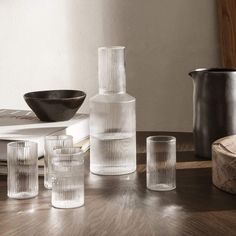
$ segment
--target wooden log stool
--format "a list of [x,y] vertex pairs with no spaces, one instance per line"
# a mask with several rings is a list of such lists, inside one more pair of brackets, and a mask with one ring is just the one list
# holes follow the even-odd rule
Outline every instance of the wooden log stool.
[[212,176],[213,184],[220,189],[227,192],[234,194],[236,194],[236,135],[231,135],[233,136],[228,136],[221,139],[215,141],[212,145]]

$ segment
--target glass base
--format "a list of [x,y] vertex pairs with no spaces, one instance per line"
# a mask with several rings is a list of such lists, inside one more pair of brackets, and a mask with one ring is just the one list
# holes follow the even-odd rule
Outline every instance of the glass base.
[[82,207],[84,204],[84,202],[78,201],[80,202],[76,201],[54,201],[53,203],[52,201],[52,206],[55,208],[59,208],[63,209],[74,208]]
[[45,176],[44,179],[44,187],[47,189],[51,190],[52,188],[52,183],[51,176],[49,177],[50,176]]
[[52,185],[49,185],[44,183],[44,187],[49,190],[53,189],[52,188]]
[[114,167],[103,167],[97,168],[91,167],[90,169],[91,173],[98,175],[115,175],[113,176],[119,175],[123,175],[132,173],[136,171],[136,167],[131,169],[126,167],[120,166],[116,167],[112,166]]
[[148,189],[154,191],[170,191],[176,189],[176,186],[164,184],[157,184],[153,185],[147,186]]
[[27,199],[36,197],[38,194],[38,192],[28,193],[30,192],[19,192],[21,193],[8,194],[9,199],[10,198],[17,199]]

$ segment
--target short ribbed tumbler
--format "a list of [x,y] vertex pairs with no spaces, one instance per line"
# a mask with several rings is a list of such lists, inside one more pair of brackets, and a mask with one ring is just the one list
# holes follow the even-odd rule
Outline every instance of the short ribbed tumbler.
[[73,145],[73,137],[69,135],[52,135],[50,136],[46,136],[45,139],[45,143],[44,162],[44,184],[45,188],[50,189],[52,188],[51,175],[51,164],[53,152],[54,148],[55,149],[66,147],[72,147]]
[[12,142],[8,144],[7,149],[8,174],[7,182],[8,182],[8,198],[23,199],[30,198],[34,197],[38,195],[38,167],[37,162],[38,158],[37,149],[37,143],[33,142],[25,141],[20,141],[16,142]]
[[84,205],[84,155],[83,151],[79,148],[64,148],[60,149],[56,149],[53,156],[52,161],[52,189],[51,202],[53,207],[60,208],[72,208],[79,207]]
[[172,190],[176,188],[176,138],[171,136],[152,136],[147,138],[147,177],[147,188],[151,190],[158,191],[165,191]]

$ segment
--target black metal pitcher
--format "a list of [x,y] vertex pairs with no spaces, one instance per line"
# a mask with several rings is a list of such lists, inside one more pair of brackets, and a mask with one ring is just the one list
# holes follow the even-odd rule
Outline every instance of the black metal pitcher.
[[193,93],[193,124],[195,151],[196,155],[209,159],[211,158],[211,144],[216,140],[222,137],[234,134],[236,134],[236,69],[211,68],[213,69],[198,69],[191,72],[189,74],[193,79],[194,90]]

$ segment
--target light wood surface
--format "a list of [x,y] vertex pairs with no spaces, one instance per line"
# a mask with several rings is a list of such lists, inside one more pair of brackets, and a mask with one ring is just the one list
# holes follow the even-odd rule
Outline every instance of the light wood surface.
[[[198,235],[220,236],[225,235],[236,235],[236,196],[221,191],[212,185],[210,162],[195,157],[193,153],[192,133],[173,133],[139,132],[137,136],[137,161],[138,167],[136,172],[130,175],[116,176],[97,176],[89,173],[89,154],[86,158],[85,195],[85,206],[80,208],[68,210],[62,209],[56,209],[50,206],[50,191],[43,188],[43,179],[40,177],[40,191],[39,196],[33,199],[23,200],[13,200],[7,198],[7,187],[6,176],[0,176],[0,236],[15,235],[19,236],[24,235],[41,235],[45,236],[50,235],[97,235],[101,236],[106,235],[110,236],[135,235],[145,236],[154,235],[168,236],[169,235],[191,236]],[[177,137],[177,189],[169,192],[154,192],[146,189],[146,179],[145,164],[146,160],[145,145],[145,140],[148,135],[165,134],[172,135]]]

